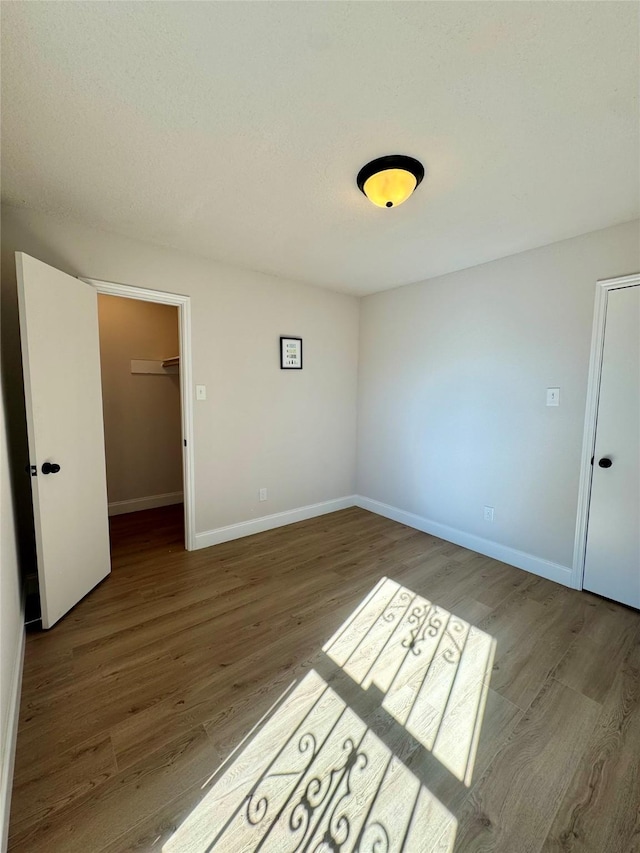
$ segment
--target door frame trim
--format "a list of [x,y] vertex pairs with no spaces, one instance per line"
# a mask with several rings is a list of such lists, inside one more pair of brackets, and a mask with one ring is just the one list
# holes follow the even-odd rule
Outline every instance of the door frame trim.
[[597,281],[596,288],[594,313],[583,437],[577,516],[571,586],[582,590],[586,555],[587,532],[593,468],[591,462],[595,449],[596,429],[602,366],[608,296],[611,291],[640,285],[640,273]]
[[178,307],[179,323],[179,343],[182,434],[187,446],[183,448],[183,480],[185,535],[185,547],[188,552],[195,549],[195,467],[193,431],[192,366],[191,302],[189,296],[85,277],[78,278],[92,287],[99,293]]

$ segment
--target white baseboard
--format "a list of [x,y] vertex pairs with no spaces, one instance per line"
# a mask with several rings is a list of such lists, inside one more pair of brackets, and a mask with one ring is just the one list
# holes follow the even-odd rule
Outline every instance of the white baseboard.
[[269,530],[297,522],[348,508],[354,506],[356,502],[355,496],[346,496],[341,498],[335,499],[261,517],[196,534],[195,539],[195,548],[200,549]]
[[2,750],[2,765],[0,769],[0,850],[6,851],[8,835],[12,787],[20,705],[22,679],[25,645],[25,637],[24,618],[20,620],[20,634],[18,639],[9,696],[6,729],[3,733]]
[[108,504],[108,515],[111,516],[128,513],[171,505],[183,502],[183,491],[156,495],[121,501],[112,502]]
[[510,547],[479,537],[363,496],[352,495],[262,517],[195,534],[195,548],[200,549],[344,509],[357,506],[468,549],[567,586],[572,586],[572,569]]
[[572,588],[572,569],[516,549],[465,532],[363,496],[356,496],[355,503],[359,507],[476,552]]

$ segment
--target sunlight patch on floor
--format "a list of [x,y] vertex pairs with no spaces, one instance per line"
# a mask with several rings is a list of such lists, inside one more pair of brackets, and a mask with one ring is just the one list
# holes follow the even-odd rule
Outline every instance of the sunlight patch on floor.
[[[495,649],[495,640],[483,631],[389,579],[382,579],[323,649],[315,668],[293,689],[289,688],[211,779],[212,786],[194,810],[162,848],[163,853],[234,853],[238,851],[292,853],[368,853],[449,853],[454,849],[457,819],[429,789],[429,779],[444,767],[456,785],[470,785]],[[413,757],[431,754],[429,772],[412,763]]]
[[163,848],[166,853],[189,851],[259,851],[336,850],[425,851],[425,839],[440,839],[442,850],[452,849],[457,821],[329,686],[315,671],[311,671],[216,783],[196,809]]
[[495,653],[495,641],[490,635],[390,579],[384,577],[359,608],[324,646],[325,653],[366,691],[373,685],[384,695],[382,706],[459,779],[470,785],[482,717]]

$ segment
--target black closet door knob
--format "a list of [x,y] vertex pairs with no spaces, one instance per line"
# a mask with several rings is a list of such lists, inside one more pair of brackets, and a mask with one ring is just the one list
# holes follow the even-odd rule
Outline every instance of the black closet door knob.
[[606,457],[602,457],[598,462],[599,467],[604,468],[606,469],[611,467],[613,463],[611,459]]
[[54,474],[60,471],[60,465],[55,463],[44,462],[42,466],[42,473],[46,475],[52,473]]

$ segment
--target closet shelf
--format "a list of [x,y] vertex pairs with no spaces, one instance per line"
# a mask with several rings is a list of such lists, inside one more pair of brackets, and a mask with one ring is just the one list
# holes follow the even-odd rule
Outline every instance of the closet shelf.
[[164,360],[132,359],[130,369],[132,374],[147,374],[170,375],[179,373],[179,357],[172,357]]

